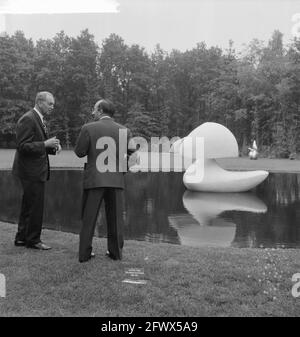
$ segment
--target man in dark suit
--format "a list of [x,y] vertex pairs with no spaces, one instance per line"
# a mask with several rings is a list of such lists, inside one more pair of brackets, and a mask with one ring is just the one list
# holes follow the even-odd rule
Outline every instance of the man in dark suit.
[[23,194],[22,203],[18,226],[18,230],[15,239],[15,245],[42,250],[47,250],[51,248],[41,241],[41,235],[43,218],[45,182],[49,179],[50,171],[48,154],[55,155],[61,148],[59,140],[55,137],[48,139],[47,129],[44,120],[44,116],[50,114],[54,107],[54,98],[52,94],[48,92],[41,92],[37,94],[34,108],[23,115],[17,123],[16,136],[17,147],[13,165],[13,174],[20,179],[23,190]]
[[78,157],[82,157],[87,156],[87,163],[84,171],[82,217],[82,227],[80,232],[79,253],[79,261],[83,262],[87,261],[95,255],[92,251],[92,242],[98,213],[103,199],[104,199],[107,224],[107,239],[108,249],[106,256],[114,260],[121,260],[124,241],[123,236],[123,205],[124,175],[127,170],[127,157],[135,151],[135,149],[128,149],[128,144],[131,135],[128,129],[114,121],[113,117],[115,110],[113,103],[106,99],[102,99],[95,104],[93,114],[98,121],[86,124],[82,128],[74,151]]

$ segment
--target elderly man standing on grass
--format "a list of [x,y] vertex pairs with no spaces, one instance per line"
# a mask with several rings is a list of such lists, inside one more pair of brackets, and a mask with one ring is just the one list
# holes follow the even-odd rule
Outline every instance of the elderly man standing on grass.
[[115,112],[115,108],[112,102],[107,99],[102,99],[95,104],[93,112],[96,121],[91,123],[85,124],[82,128],[74,151],[78,157],[82,157],[87,156],[87,163],[84,171],[82,217],[82,227],[80,232],[79,253],[79,262],[85,262],[95,255],[92,251],[92,241],[95,229],[96,221],[101,204],[104,198],[107,223],[107,242],[108,248],[106,256],[114,260],[121,260],[124,241],[123,236],[123,205],[124,175],[127,170],[127,157],[133,153],[136,149],[129,149],[128,145],[131,135],[129,129],[115,122],[113,118]]
[[15,238],[15,245],[30,248],[42,250],[52,249],[41,241],[41,236],[43,217],[45,182],[49,179],[50,171],[48,154],[54,155],[61,151],[60,141],[55,137],[48,139],[48,132],[45,124],[44,117],[52,112],[54,105],[54,98],[52,94],[48,92],[39,92],[36,97],[34,108],[24,114],[17,123],[16,134],[16,140],[17,146],[13,166],[13,174],[20,179],[23,190],[23,195],[21,209],[18,226],[18,231]]

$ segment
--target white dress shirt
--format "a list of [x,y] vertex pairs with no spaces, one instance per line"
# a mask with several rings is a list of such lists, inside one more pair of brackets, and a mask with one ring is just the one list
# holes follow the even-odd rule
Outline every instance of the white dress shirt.
[[[43,125],[45,125],[43,118],[43,115],[34,107],[33,109],[35,110],[40,118]],[[61,145],[59,144],[56,149],[56,153],[60,153],[62,149]]]
[[43,115],[34,107],[33,109],[36,111],[42,122],[42,124],[44,124]]

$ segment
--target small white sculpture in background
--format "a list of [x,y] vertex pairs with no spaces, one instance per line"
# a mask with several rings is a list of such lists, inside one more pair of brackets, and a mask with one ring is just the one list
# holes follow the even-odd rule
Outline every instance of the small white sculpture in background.
[[255,139],[253,142],[252,148],[249,147],[248,150],[249,148],[249,154],[248,154],[250,159],[252,160],[256,160],[258,156],[258,151]]

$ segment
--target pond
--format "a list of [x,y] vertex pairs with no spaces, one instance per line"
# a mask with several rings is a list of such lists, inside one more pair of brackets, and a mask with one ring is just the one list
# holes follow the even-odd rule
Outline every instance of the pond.
[[[203,193],[186,191],[182,181],[182,173],[171,172],[167,173],[162,172],[154,173],[139,172],[126,174],[126,198],[124,199],[125,239],[141,240],[158,243],[162,242],[192,246],[250,247],[267,248],[300,248],[300,174],[272,174],[261,184],[251,191],[246,193]],[[51,179],[46,185],[46,192],[44,226],[46,228],[75,233],[79,232],[81,223],[80,219],[83,170],[51,170]],[[14,179],[10,171],[0,171],[0,221],[17,223],[21,199],[21,188],[19,182]],[[106,237],[106,226],[103,206],[98,218],[95,236]]]

